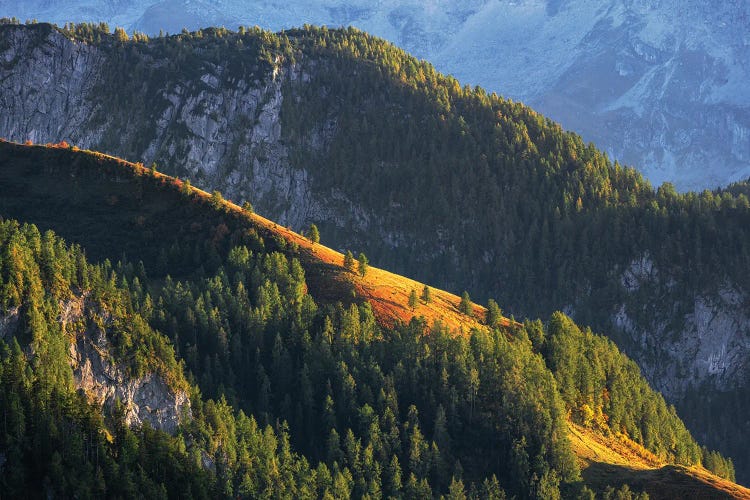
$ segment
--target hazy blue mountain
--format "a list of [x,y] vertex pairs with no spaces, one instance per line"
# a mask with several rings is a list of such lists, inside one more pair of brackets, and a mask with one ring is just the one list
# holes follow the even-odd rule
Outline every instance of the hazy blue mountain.
[[470,0],[465,2],[412,0],[349,1],[339,0],[288,1],[196,0],[0,0],[0,15],[64,23],[70,21],[100,21],[150,33],[171,32],[213,25],[255,25],[274,30],[310,23],[331,26],[352,25],[389,40],[469,84],[476,84],[516,100],[521,100],[592,141],[613,156],[640,169],[655,184],[671,180],[680,190],[711,188],[750,177],[750,88],[747,84],[750,55],[749,5],[740,0],[718,2],[639,0]]

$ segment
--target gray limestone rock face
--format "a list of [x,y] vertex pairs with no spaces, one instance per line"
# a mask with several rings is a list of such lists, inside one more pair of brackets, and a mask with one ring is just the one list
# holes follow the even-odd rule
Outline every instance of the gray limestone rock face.
[[[251,200],[256,210],[283,225],[306,227],[311,221],[323,222],[353,236],[342,244],[356,244],[356,234],[368,233],[391,249],[409,249],[413,238],[397,228],[389,228],[381,215],[400,210],[394,201],[380,215],[364,208],[335,187],[325,193],[317,189],[316,174],[305,167],[305,158],[292,160],[289,145],[284,142],[282,112],[285,99],[296,99],[293,89],[305,87],[316,67],[315,61],[289,63],[277,57],[267,65],[239,75],[224,64],[204,62],[194,77],[167,75],[168,60],[150,59],[143,62],[159,77],[147,91],[153,98],[149,106],[124,111],[113,105],[113,97],[102,91],[110,63],[102,49],[69,39],[56,30],[32,30],[24,27],[6,28],[0,46],[0,60],[7,62],[0,70],[0,135],[16,141],[66,141],[84,148],[93,148],[147,164],[154,162],[208,190],[218,190],[236,202]],[[651,320],[633,313],[633,304],[622,304],[614,308],[613,327],[632,338],[631,355],[641,363],[650,382],[673,398],[679,398],[687,385],[710,379],[721,389],[732,378],[734,366],[744,371],[745,344],[735,332],[743,332],[748,318],[741,304],[730,305],[719,295],[695,295],[693,306],[676,315],[684,326],[675,331],[672,312],[661,312]],[[668,282],[646,255],[624,271],[621,281],[626,293],[635,294],[643,284]],[[323,150],[338,131],[335,114],[300,137],[309,155]],[[97,360],[94,340],[84,338],[77,349],[91,356],[91,363],[81,360],[79,378],[94,388],[104,379],[91,375],[94,367],[97,373],[108,374],[106,360]],[[666,56],[647,44],[634,44],[632,52],[644,61],[656,61]],[[143,386],[129,388],[123,393],[134,402],[137,394],[159,393],[158,384],[143,382]],[[626,76],[637,70],[635,60],[624,60],[617,71]],[[457,261],[461,257],[450,245],[450,236],[442,237],[438,227],[438,237],[446,242],[444,251]],[[673,337],[669,348],[661,346],[664,335]],[[496,259],[488,250],[485,261]]]
[[90,313],[91,305],[85,295],[72,298],[64,304],[59,318],[63,328],[74,340],[70,343],[69,356],[76,388],[84,391],[90,399],[108,410],[112,410],[116,404],[120,404],[124,411],[126,424],[133,426],[148,423],[152,428],[174,433],[180,423],[191,418],[189,395],[184,390],[176,390],[169,386],[159,373],[148,373],[138,377],[132,376],[111,357],[106,328],[110,319],[106,311],[96,311],[101,320],[95,324],[79,321]]
[[[172,433],[176,430],[179,424],[191,418],[191,408],[188,394],[183,390],[177,390],[169,386],[159,373],[148,373],[138,377],[133,376],[112,358],[106,329],[108,314],[101,312],[103,329],[83,320],[91,311],[92,305],[84,295],[76,296],[61,304],[61,312],[58,319],[64,332],[71,339],[68,354],[76,389],[81,390],[95,403],[110,411],[118,404],[124,409],[125,422],[132,426],[148,423],[152,428]],[[14,308],[0,313],[0,338],[8,338],[17,332],[19,308]],[[27,355],[34,356],[30,350]]]
[[[131,100],[125,108],[105,90],[111,63],[102,49],[69,39],[57,32],[4,27],[0,44],[0,115],[0,136],[17,141],[54,142],[62,140],[148,164],[155,162],[168,173],[187,178],[202,189],[218,190],[235,202],[250,200],[257,211],[281,224],[298,229],[313,223],[339,231],[338,248],[356,248],[364,233],[382,254],[417,253],[427,262],[436,255],[443,265],[456,267],[463,259],[450,228],[434,228],[435,241],[418,241],[412,233],[391,223],[402,208],[398,200],[387,200],[379,207],[367,209],[335,186],[321,189],[321,172],[307,167],[308,157],[295,157],[294,145],[285,142],[284,107],[311,78],[317,61],[290,62],[279,59],[239,75],[226,63],[204,63],[193,74],[168,72],[170,60],[144,59],[145,74],[161,77],[131,82],[148,105]],[[619,279],[625,301],[610,305],[612,331],[607,331],[642,368],[650,383],[676,403],[689,388],[704,384],[718,392],[747,381],[749,352],[747,338],[750,321],[745,292],[728,284],[721,290],[692,290],[686,294],[644,254],[624,270],[611,270]],[[121,374],[109,362],[96,336],[79,337],[70,356],[77,368],[76,379],[105,404],[119,397],[127,400],[132,422],[146,421],[172,427],[187,402],[168,392],[154,377],[130,382],[117,389]],[[297,137],[308,155],[324,150],[339,131],[335,113]],[[655,64],[666,56],[648,44],[635,43],[632,59],[623,59],[614,69],[623,79],[647,70],[637,64]],[[585,291],[564,310],[572,313],[583,308],[591,292]],[[508,257],[488,247],[481,258],[486,265]],[[695,134],[686,126],[676,137],[685,144],[691,144]],[[743,152],[745,132],[736,126],[736,151]],[[559,17],[566,7],[561,3],[554,15]]]
[[[622,347],[637,360],[646,378],[671,401],[679,401],[688,390],[708,385],[722,391],[729,391],[742,386],[750,374],[750,316],[747,309],[747,295],[726,283],[712,294],[707,292],[685,296],[677,284],[661,277],[653,262],[646,255],[636,260],[623,272],[621,282],[628,295],[634,296],[644,287],[651,296],[661,296],[664,302],[655,302],[652,308],[646,307],[637,299],[618,305],[612,317],[613,328],[624,334],[628,341]],[[666,307],[679,308],[680,314],[669,314],[658,309]],[[677,317],[682,321],[678,330],[669,322]],[[674,300],[668,299],[674,294]]]
[[100,21],[153,35],[216,26],[258,25],[273,31],[309,24],[333,26],[353,26],[386,39],[460,79],[462,84],[477,85],[530,105],[607,151],[612,157],[640,169],[655,185],[668,180],[681,189],[710,189],[750,176],[750,93],[747,85],[750,69],[750,3],[743,1],[708,2],[695,0],[642,1],[638,0],[488,0],[454,1],[388,0],[369,2],[346,0],[291,0],[286,2],[230,0],[122,0],[115,3],[96,0],[0,0],[0,15],[55,22],[62,26],[67,22]]
[[190,418],[190,404],[188,396],[184,391],[176,391],[169,387],[160,375],[152,373],[136,378],[129,376],[124,370],[111,360],[108,354],[106,337],[100,334],[96,340],[87,333],[78,338],[75,343],[71,343],[69,352],[76,388],[84,391],[92,400],[106,409],[111,411],[118,402],[124,410],[126,424],[133,426],[147,423],[153,428],[173,433],[180,423]]

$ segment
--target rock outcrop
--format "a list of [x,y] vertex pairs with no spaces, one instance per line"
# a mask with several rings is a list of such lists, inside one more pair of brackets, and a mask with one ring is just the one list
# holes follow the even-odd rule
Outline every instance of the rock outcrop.
[[[141,376],[132,376],[124,366],[113,359],[107,334],[108,314],[104,311],[96,311],[85,295],[76,296],[61,304],[61,313],[58,319],[65,334],[71,339],[68,354],[76,389],[84,391],[91,401],[100,405],[109,413],[118,405],[124,413],[125,422],[131,426],[147,423],[153,428],[173,433],[180,423],[191,418],[190,400],[187,392],[169,386],[159,373],[148,373]],[[0,315],[0,338],[9,338],[17,333],[19,309],[13,308]],[[100,321],[96,322],[86,321],[93,310]],[[33,356],[33,352],[29,351],[28,355]]]
[[330,26],[354,26],[387,39],[460,79],[528,104],[592,141],[615,157],[642,170],[655,185],[668,180],[682,189],[712,188],[750,176],[750,96],[746,83],[750,66],[750,54],[747,30],[750,8],[745,1],[704,2],[700,1],[576,0],[474,0],[457,3],[443,0],[428,4],[415,0],[392,0],[365,2],[347,0],[289,1],[281,9],[277,2],[229,0],[214,3],[203,0],[119,0],[115,8],[111,3],[91,0],[0,1],[0,15],[57,22],[107,21],[111,25],[155,35],[162,30],[170,33],[210,26],[259,25],[265,29],[280,30],[308,23]]
[[[619,343],[639,364],[647,379],[672,401],[679,401],[691,389],[709,386],[721,391],[729,391],[744,386],[750,374],[750,317],[747,306],[747,295],[726,283],[710,294],[685,295],[677,283],[661,275],[647,254],[631,263],[622,276],[622,285],[627,293],[625,302],[617,307],[612,319],[614,330],[620,333]],[[647,296],[660,297],[661,301],[644,304],[637,294],[642,289],[646,289]],[[680,328],[669,323],[680,319]]]

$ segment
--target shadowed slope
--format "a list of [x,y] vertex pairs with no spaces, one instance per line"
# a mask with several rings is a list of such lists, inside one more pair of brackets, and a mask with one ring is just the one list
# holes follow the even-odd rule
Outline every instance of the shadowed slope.
[[[343,268],[343,254],[321,244],[314,244],[308,239],[257,214],[244,211],[239,206],[222,200],[219,207],[211,199],[211,195],[194,187],[187,189],[181,181],[135,164],[102,154],[78,151],[64,147],[25,146],[4,142],[0,146],[0,185],[4,186],[0,200],[0,215],[32,222],[44,229],[52,229],[69,241],[81,244],[93,259],[117,260],[124,256],[130,261],[156,262],[169,256],[169,249],[176,243],[197,241],[206,238],[219,244],[242,231],[257,231],[271,247],[297,253],[304,268],[311,295],[321,302],[370,301],[379,322],[386,327],[397,321],[406,323],[414,316],[422,316],[430,323],[439,321],[453,329],[467,330],[481,325],[477,318],[483,318],[486,310],[474,304],[474,319],[458,312],[459,296],[432,288],[432,302],[420,301],[414,311],[408,305],[411,289],[420,294],[425,284],[370,266],[364,277]],[[205,261],[189,264],[211,266]],[[506,318],[502,324],[511,325]]]

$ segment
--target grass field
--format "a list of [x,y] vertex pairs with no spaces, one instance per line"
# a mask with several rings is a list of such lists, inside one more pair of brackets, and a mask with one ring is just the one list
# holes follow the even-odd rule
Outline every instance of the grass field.
[[570,438],[572,449],[578,458],[584,482],[596,491],[601,491],[608,486],[619,487],[626,483],[635,491],[646,491],[651,499],[660,500],[685,499],[750,499],[750,490],[741,486],[718,477],[701,467],[689,467],[666,463],[641,446],[624,436],[606,436],[570,422]]

